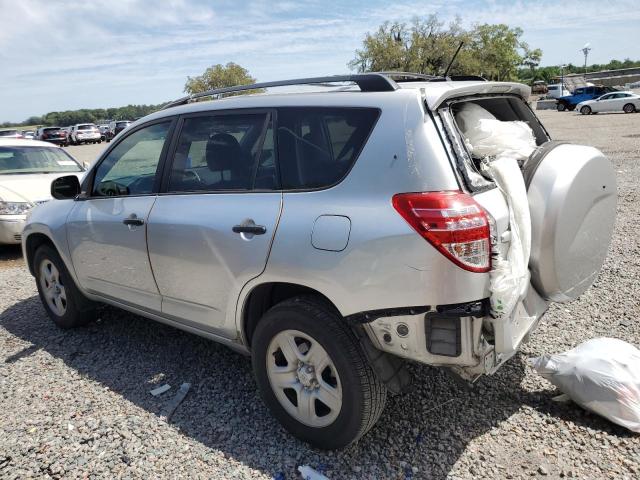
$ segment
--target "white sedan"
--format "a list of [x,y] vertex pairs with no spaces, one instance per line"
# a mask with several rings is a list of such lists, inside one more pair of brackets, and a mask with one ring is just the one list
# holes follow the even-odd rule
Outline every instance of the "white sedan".
[[36,205],[51,199],[51,184],[53,180],[64,175],[75,174],[81,181],[86,169],[81,165],[63,149],[50,143],[32,140],[6,139],[0,138],[0,244],[19,244],[26,219],[27,213]]
[[599,97],[599,98],[582,102],[576,106],[576,111],[584,115],[588,115],[593,113],[608,112],[619,112],[632,113],[640,110],[640,95],[634,93],[629,90],[624,92],[618,92],[608,93]]

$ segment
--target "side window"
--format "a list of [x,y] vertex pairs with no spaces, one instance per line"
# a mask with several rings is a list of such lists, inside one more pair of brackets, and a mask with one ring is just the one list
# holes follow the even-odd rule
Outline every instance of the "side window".
[[139,195],[152,193],[158,165],[171,123],[171,121],[155,124],[138,130],[124,138],[108,155],[97,168],[94,180],[93,196]]
[[278,110],[278,127],[277,132],[279,165],[283,189],[297,189],[320,188],[331,186],[343,178],[355,162],[367,139],[379,115],[379,110],[371,108],[336,108],[309,107],[305,108],[283,108]]
[[[211,115],[185,118],[172,164],[168,188],[169,192],[215,191],[224,190],[249,190],[253,188],[275,188],[276,182],[275,166],[268,170],[269,152],[273,166],[273,138],[269,139],[268,121],[269,114],[264,113],[251,114]],[[268,149],[270,144],[271,153]]]

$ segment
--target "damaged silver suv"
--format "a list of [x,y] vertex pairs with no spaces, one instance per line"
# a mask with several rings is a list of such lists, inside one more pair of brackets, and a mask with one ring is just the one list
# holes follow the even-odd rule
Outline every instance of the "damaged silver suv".
[[[164,109],[135,122],[106,149],[80,185],[76,176],[58,178],[52,185],[53,200],[34,209],[22,236],[23,252],[48,315],[63,329],[91,322],[100,301],[220,342],[251,356],[258,388],[271,412],[292,434],[321,448],[341,448],[357,440],[376,423],[384,407],[387,391],[398,392],[408,383],[405,360],[446,367],[469,379],[493,373],[509,359],[536,326],[551,302],[572,301],[592,284],[604,261],[612,233],[616,209],[616,179],[609,161],[595,148],[553,142],[526,103],[530,89],[522,84],[488,82],[479,77],[445,78],[403,73],[375,73],[266,83],[215,90],[177,100]],[[492,155],[478,156],[457,114],[473,103],[498,122],[523,122],[533,142],[532,155],[519,161],[515,183],[522,182],[527,205],[518,204],[483,168]],[[517,209],[528,212],[530,234],[525,286],[505,289],[516,304],[501,311],[494,302],[496,265],[509,265]],[[315,84],[316,90],[276,94],[272,88]],[[222,98],[229,93],[259,89],[264,93]],[[209,95],[214,101],[193,101]]]

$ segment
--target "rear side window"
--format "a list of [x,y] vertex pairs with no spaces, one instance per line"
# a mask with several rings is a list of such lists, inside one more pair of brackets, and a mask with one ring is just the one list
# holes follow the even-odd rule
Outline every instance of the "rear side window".
[[265,133],[273,135],[272,130],[268,128],[270,115],[266,113],[252,113],[248,114],[219,114],[185,118],[172,166],[168,188],[170,192],[215,191],[232,190],[250,190],[254,188],[271,189],[276,185],[275,169],[271,151],[271,171],[266,166],[266,154],[262,154],[264,144],[273,149],[273,139],[265,141]]
[[277,146],[281,180],[283,189],[306,189],[323,188],[336,184],[346,175],[356,160],[374,126],[379,114],[378,109],[368,108],[340,108],[307,107],[303,108],[283,108],[278,110]]

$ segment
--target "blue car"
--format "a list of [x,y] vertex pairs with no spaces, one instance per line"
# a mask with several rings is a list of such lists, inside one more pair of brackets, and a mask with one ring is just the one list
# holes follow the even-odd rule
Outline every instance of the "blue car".
[[586,86],[584,87],[580,87],[575,89],[572,95],[564,96],[557,99],[557,110],[560,111],[567,111],[565,110],[573,111],[579,103],[597,98],[607,93],[617,91],[613,88],[604,86]]

